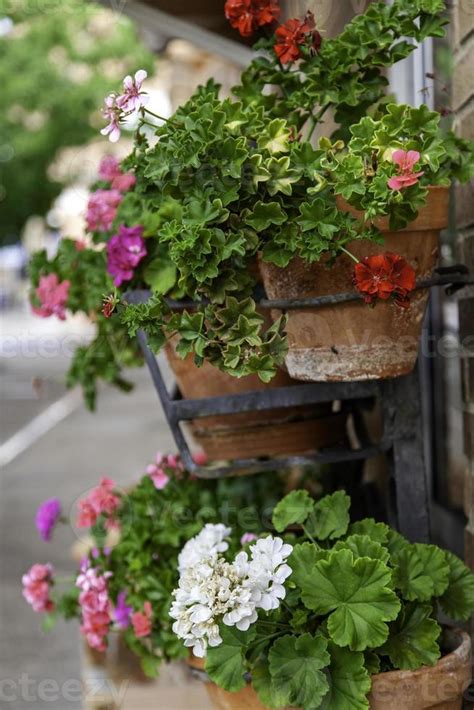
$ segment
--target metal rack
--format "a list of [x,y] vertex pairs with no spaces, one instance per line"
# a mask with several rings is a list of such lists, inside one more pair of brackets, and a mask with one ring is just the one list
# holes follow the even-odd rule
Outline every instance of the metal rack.
[[[298,466],[303,467],[326,463],[346,462],[369,459],[381,453],[386,454],[390,469],[390,484],[387,504],[389,521],[412,541],[428,541],[430,537],[429,502],[427,476],[423,447],[423,427],[418,367],[410,375],[389,380],[371,380],[356,382],[310,383],[247,393],[198,399],[181,399],[179,393],[169,394],[157,358],[148,345],[146,334],[139,330],[138,339],[167,420],[184,464],[189,471],[202,478],[221,478]],[[331,402],[338,400],[355,413],[354,422],[359,444],[357,448],[335,447],[300,456],[242,459],[215,465],[197,465],[193,459],[181,427],[181,423],[209,416],[251,412]],[[444,286],[449,295],[466,285],[474,283],[474,278],[462,264],[452,267],[438,269],[432,279],[418,282],[416,288],[421,289]],[[258,302],[262,308],[276,308],[284,310],[321,307],[330,304],[359,300],[362,296],[353,292],[299,300],[269,300],[261,297]],[[372,441],[365,430],[361,417],[357,415],[358,405],[378,397],[381,403],[383,418],[383,434],[377,442]],[[125,296],[129,303],[145,302],[151,293],[145,291],[136,291]],[[172,309],[181,310],[196,304],[188,302],[166,301]]]

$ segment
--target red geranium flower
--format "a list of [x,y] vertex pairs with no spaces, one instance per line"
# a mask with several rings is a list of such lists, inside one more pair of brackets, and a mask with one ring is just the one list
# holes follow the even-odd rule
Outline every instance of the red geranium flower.
[[388,253],[366,257],[355,266],[354,282],[359,292],[364,296],[364,300],[368,303],[373,303],[378,297],[382,300],[387,300],[392,297],[397,305],[404,308],[409,307],[409,293],[415,288],[416,278],[414,269],[406,260],[399,255],[387,252]]
[[312,47],[315,52],[319,51],[322,40],[320,33],[315,28],[314,13],[308,12],[303,21],[296,19],[290,19],[284,24],[277,28],[275,34],[277,38],[277,43],[273,47],[282,64],[290,63],[300,58],[301,54],[300,47],[306,45]]
[[279,6],[277,0],[227,0],[225,4],[225,14],[232,27],[238,30],[242,36],[250,36],[260,27],[271,23],[279,17],[281,11]]

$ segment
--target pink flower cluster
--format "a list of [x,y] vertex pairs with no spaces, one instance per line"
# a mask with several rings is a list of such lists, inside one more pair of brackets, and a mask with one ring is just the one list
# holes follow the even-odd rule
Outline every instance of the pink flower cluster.
[[51,564],[34,564],[28,572],[22,577],[23,591],[23,596],[32,607],[34,611],[39,613],[52,611],[54,608],[54,604],[50,597],[50,589],[52,582],[53,568]]
[[147,253],[145,242],[142,235],[144,230],[141,226],[129,227],[121,225],[117,234],[111,237],[107,245],[107,252],[108,260],[107,267],[108,271],[114,278],[114,285],[119,286],[125,281],[130,281],[133,277],[135,268]]
[[108,125],[101,131],[102,135],[107,136],[111,142],[118,142],[121,132],[120,123],[123,117],[137,111],[148,102],[149,97],[141,91],[143,82],[147,77],[147,72],[144,70],[138,70],[133,77],[129,75],[125,77],[123,83],[124,91],[122,95],[111,94],[107,96],[104,102],[103,116],[108,121]]
[[117,212],[117,209],[123,198],[123,194],[132,188],[136,184],[136,179],[134,175],[130,173],[123,173],[120,167],[118,160],[112,156],[106,156],[102,159],[99,169],[99,178],[111,184],[109,189],[99,189],[92,193],[89,198],[86,217],[87,227],[88,231],[110,231]]
[[131,615],[131,621],[136,637],[139,638],[148,636],[151,632],[152,626],[152,607],[150,602],[146,601],[144,604],[144,608],[143,612],[136,612]]
[[40,302],[40,307],[32,306],[33,312],[40,317],[45,318],[55,315],[61,320],[65,320],[66,316],[65,310],[67,301],[70,284],[70,280],[59,281],[57,274],[53,273],[52,274],[41,276],[39,282],[39,286],[34,290]]
[[183,466],[178,456],[171,455],[165,455],[158,452],[155,459],[155,463],[148,465],[146,469],[147,474],[150,476],[155,486],[159,490],[165,489],[171,478],[166,474],[166,469],[169,469],[179,471],[183,471]]
[[81,632],[85,637],[90,647],[100,651],[106,651],[106,639],[110,627],[113,609],[108,593],[107,582],[112,573],[108,572],[101,574],[96,568],[92,568],[86,557],[81,566],[81,570],[76,581],[76,585],[81,591],[79,597],[79,604],[81,609],[82,619]]
[[114,492],[116,485],[114,480],[104,477],[100,481],[100,485],[93,489],[86,498],[82,499],[78,504],[78,510],[77,527],[86,528],[93,526],[101,514],[112,516],[115,511],[120,504],[121,500]]
[[416,184],[418,180],[424,173],[423,171],[414,173],[414,166],[420,161],[420,154],[418,151],[410,150],[407,152],[403,150],[397,150],[393,153],[392,158],[393,162],[398,166],[398,174],[392,177],[388,181],[388,186],[394,190],[399,190]]

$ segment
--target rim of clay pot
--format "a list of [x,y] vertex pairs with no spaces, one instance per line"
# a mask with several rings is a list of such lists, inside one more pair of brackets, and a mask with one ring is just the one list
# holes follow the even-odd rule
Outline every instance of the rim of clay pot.
[[416,670],[407,671],[405,670],[397,670],[376,674],[372,676],[372,690],[378,679],[399,681],[400,677],[409,675],[412,679],[428,675],[435,670],[442,670],[446,667],[450,667],[452,673],[452,665],[461,666],[471,657],[471,637],[467,632],[459,628],[445,627],[443,630],[445,639],[450,650],[447,654],[442,656],[436,664],[432,666],[423,666]]

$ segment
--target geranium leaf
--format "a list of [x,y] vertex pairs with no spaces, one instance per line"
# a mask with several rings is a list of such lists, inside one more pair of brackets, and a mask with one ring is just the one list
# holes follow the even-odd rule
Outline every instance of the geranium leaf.
[[275,528],[278,532],[282,532],[290,525],[303,523],[307,518],[314,506],[314,502],[307,491],[303,490],[297,490],[291,492],[280,501],[274,509],[272,517],[272,522]]
[[408,603],[403,607],[399,616],[390,626],[390,634],[388,640],[378,652],[384,655],[388,655],[395,668],[402,670],[414,670],[424,665],[434,665],[440,657],[440,651],[438,641],[441,629],[437,622],[432,617],[432,608],[428,605],[421,605],[414,603]]
[[321,710],[365,710],[369,708],[369,703],[367,697],[371,687],[371,680],[365,665],[364,653],[355,653],[346,648],[341,648],[330,642],[329,649],[331,660],[329,670],[329,677],[330,691],[325,697],[320,707]]
[[306,584],[311,585],[311,576],[315,565],[321,558],[325,559],[329,555],[329,551],[323,550],[319,550],[315,544],[309,542],[305,542],[295,546],[288,562],[292,570],[292,581],[302,589]]
[[350,499],[343,491],[336,491],[334,494],[324,497],[315,504],[314,509],[307,521],[307,528],[310,534],[319,540],[336,539],[343,536],[347,531],[350,519],[349,517]]
[[401,549],[393,558],[393,563],[395,564],[394,579],[395,586],[400,590],[403,597],[411,602],[417,600],[423,602],[429,601],[434,596],[440,596],[447,590],[450,569],[445,552],[436,546],[417,543]]
[[391,587],[391,572],[383,562],[363,557],[354,559],[353,553],[349,550],[331,551],[327,560],[321,560],[317,562],[310,580],[302,589],[302,599],[305,606],[318,614],[330,614],[328,621],[328,631],[333,641],[340,646],[348,646],[354,651],[360,651],[382,645],[388,636],[388,622],[396,618],[400,608],[400,602]]
[[252,641],[256,632],[255,627],[251,627],[247,632],[242,632],[233,627],[221,625],[220,632],[222,639],[222,644],[214,648],[209,647],[207,651],[206,666],[206,671],[211,679],[221,687],[230,692],[236,692],[246,686],[245,674],[244,651]]
[[278,202],[273,202],[265,203],[259,200],[255,205],[251,214],[246,217],[245,223],[254,228],[258,232],[267,229],[271,224],[280,225],[284,223],[287,219],[286,215]]
[[449,580],[447,589],[441,598],[440,603],[443,610],[448,616],[455,620],[469,620],[474,610],[474,575],[458,557],[450,552],[445,551],[446,558],[449,566]]
[[370,517],[351,524],[349,528],[349,534],[354,534],[367,535],[373,540],[378,542],[384,546],[387,542],[390,528],[384,523],[379,523]]
[[263,705],[273,710],[284,707],[286,703],[285,694],[282,694],[277,691],[273,684],[268,664],[264,663],[260,663],[252,669],[252,685]]
[[388,562],[390,556],[388,550],[378,542],[373,540],[367,535],[354,534],[349,536],[344,540],[339,540],[334,546],[333,550],[348,549],[352,551],[355,557],[367,557],[380,560],[386,563]]
[[278,695],[285,699],[285,704],[291,704],[298,707],[316,708],[329,689],[328,681],[321,669],[325,668],[329,664],[330,658],[327,648],[327,641],[322,635],[314,637],[307,633],[299,637],[288,635],[276,640],[269,653],[269,663],[272,682]]

